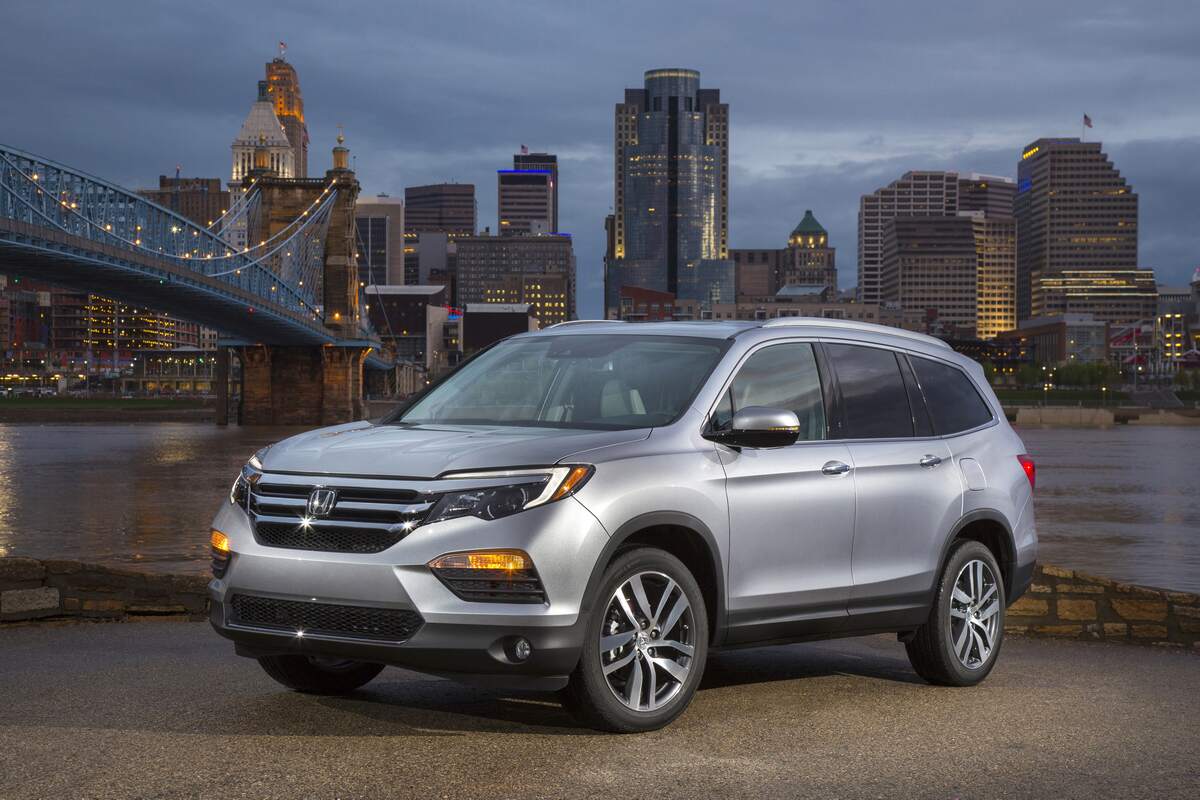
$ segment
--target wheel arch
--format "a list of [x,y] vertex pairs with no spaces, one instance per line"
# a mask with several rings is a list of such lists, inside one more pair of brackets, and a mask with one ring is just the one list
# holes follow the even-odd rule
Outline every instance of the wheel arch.
[[719,548],[712,532],[699,518],[685,512],[661,511],[641,514],[618,527],[604,547],[591,572],[585,592],[581,615],[591,611],[601,579],[606,568],[623,551],[639,545],[652,546],[670,553],[681,560],[691,571],[704,595],[709,625],[711,646],[717,646],[723,641],[726,631],[725,576]]
[[975,509],[966,514],[958,520],[943,544],[939,561],[939,571],[945,567],[952,547],[956,541],[963,540],[978,541],[990,550],[1000,567],[1004,584],[1006,601],[1012,603],[1016,568],[1016,553],[1015,542],[1011,527],[1003,514],[995,509]]

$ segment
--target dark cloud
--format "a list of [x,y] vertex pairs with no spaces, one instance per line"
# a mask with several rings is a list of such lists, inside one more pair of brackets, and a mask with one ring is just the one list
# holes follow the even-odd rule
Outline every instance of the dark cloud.
[[1194,186],[1200,185],[1200,118],[1195,98],[1200,7],[1185,3],[886,3],[849,1],[817,3],[430,3],[152,3],[111,1],[103,3],[44,2],[5,9],[0,62],[0,139],[132,186],[148,185],[180,163],[188,174],[226,176],[230,142],[253,97],[263,66],[283,38],[301,77],[312,141],[310,170],[323,169],[339,123],[345,126],[365,191],[399,194],[405,185],[446,180],[476,183],[481,223],[495,225],[495,175],[521,143],[561,155],[563,227],[575,235],[583,313],[598,314],[604,218],[612,202],[612,106],[648,67],[685,66],[701,69],[705,85],[719,86],[732,111],[731,239],[734,246],[778,246],[807,207],[831,230],[845,287],[855,283],[857,198],[911,169],[944,168],[1012,175],[1022,145],[1042,135],[1077,135],[1084,111],[1097,122],[1094,131],[1141,197],[1141,260],[1166,283],[1185,283],[1200,258]]

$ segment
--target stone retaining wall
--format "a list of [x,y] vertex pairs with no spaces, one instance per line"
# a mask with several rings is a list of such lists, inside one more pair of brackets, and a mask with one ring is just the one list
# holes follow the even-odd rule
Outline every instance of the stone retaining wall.
[[64,560],[40,560],[10,557],[0,559],[0,622],[60,617],[77,617],[111,619],[170,616],[205,619],[208,607],[207,586],[209,578],[203,575],[165,575]]
[[[1037,567],[1031,589],[1007,611],[1006,632],[1033,636],[1134,642],[1200,650],[1200,595],[1140,587],[1047,565]],[[199,620],[208,617],[207,575],[165,575],[63,560],[40,560],[0,557],[0,623],[33,619],[73,617],[116,619],[174,616]]]
[[1030,590],[1007,610],[1006,632],[1034,636],[1132,642],[1172,647],[1200,648],[1200,595],[1162,590],[1122,583],[1048,565],[1037,567]]

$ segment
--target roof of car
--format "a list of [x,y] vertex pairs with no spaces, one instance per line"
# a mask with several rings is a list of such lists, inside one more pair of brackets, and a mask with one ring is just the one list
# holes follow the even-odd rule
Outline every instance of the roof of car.
[[558,334],[598,334],[684,336],[714,338],[728,338],[748,329],[757,327],[762,323],[737,321],[665,321],[649,323],[631,323],[615,320],[574,320],[549,326],[541,331],[521,335],[535,336],[549,333]]
[[925,334],[892,327],[856,321],[813,317],[785,317],[762,321],[668,321],[648,323],[630,323],[614,320],[576,320],[549,326],[541,331],[523,335],[534,336],[547,334],[597,334],[684,336],[698,336],[712,338],[729,338],[751,330],[760,329],[783,335],[798,333],[836,336],[850,334],[866,334],[868,338],[881,337],[892,340],[899,340],[947,351],[951,347],[944,341]]

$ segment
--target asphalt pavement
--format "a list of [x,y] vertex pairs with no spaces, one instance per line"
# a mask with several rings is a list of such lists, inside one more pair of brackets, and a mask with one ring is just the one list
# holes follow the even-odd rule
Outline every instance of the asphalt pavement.
[[615,736],[580,728],[550,697],[499,694],[392,668],[350,697],[324,698],[287,692],[202,623],[148,622],[0,628],[0,798],[369,798],[712,797],[1017,798],[1200,797],[1200,653],[1124,645],[1008,639],[992,677],[972,690],[924,685],[910,670],[901,644],[883,637],[737,651],[714,656],[692,707],[669,728],[651,734]]

